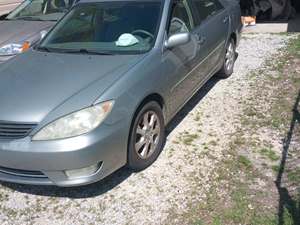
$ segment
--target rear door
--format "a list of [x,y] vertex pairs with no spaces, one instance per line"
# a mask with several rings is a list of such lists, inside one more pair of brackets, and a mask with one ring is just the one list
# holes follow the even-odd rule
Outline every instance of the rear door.
[[217,69],[222,62],[229,30],[229,17],[226,9],[219,0],[190,0],[192,7],[193,12],[196,18],[195,23],[195,32],[198,37],[200,45],[200,50],[199,54],[202,55],[205,71],[203,71],[202,76],[208,76]]

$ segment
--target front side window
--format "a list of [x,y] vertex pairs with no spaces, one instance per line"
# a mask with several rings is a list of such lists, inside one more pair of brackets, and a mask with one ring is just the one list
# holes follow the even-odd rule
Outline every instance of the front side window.
[[45,21],[49,20],[56,21],[62,17],[71,7],[73,4],[75,0],[26,0],[18,7],[11,13],[8,15],[6,19],[11,20],[16,20],[20,19],[27,20],[45,20]]
[[192,2],[200,18],[198,19],[200,20],[199,23],[200,23],[216,13],[224,8],[220,2],[218,1],[220,0],[192,0]]
[[50,49],[56,51],[60,51],[72,53],[80,52],[98,52],[115,54],[120,53],[138,53],[147,51],[151,49],[155,42],[159,25],[162,5],[160,1],[127,1],[117,2],[111,2],[85,3],[80,4],[73,8],[42,42],[39,47]]
[[192,23],[189,16],[187,9],[183,2],[178,2],[174,4],[172,11],[169,29],[169,35],[172,35],[178,33],[189,32],[192,28]]

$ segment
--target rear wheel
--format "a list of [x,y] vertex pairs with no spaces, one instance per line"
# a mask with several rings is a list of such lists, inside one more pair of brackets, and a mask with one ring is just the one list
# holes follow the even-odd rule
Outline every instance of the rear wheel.
[[165,133],[163,113],[159,104],[153,101],[152,101],[142,106],[134,119],[130,134],[128,150],[128,167],[136,171],[142,170],[146,168],[152,164],[157,158],[162,150],[165,139]]
[[236,58],[236,48],[235,43],[233,39],[231,39],[228,43],[226,47],[226,52],[225,54],[224,61],[223,65],[221,69],[217,74],[218,77],[225,78],[230,77],[228,76],[232,75]]

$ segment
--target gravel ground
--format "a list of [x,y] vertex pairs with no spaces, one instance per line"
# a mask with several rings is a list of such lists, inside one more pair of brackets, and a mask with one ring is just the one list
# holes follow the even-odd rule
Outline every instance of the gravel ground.
[[263,66],[263,62],[278,52],[278,49],[284,46],[289,37],[284,35],[259,34],[255,35],[245,35],[240,44],[239,55],[233,76],[225,80],[220,80],[213,78],[199,91],[176,117],[168,128],[169,133],[164,150],[154,165],[142,172],[133,175],[125,169],[121,169],[101,182],[82,188],[64,188],[27,186],[1,183],[0,188],[0,224],[75,224],[136,224],[140,225],[147,224],[174,224],[179,223],[179,217],[186,212],[194,201],[204,201],[210,186],[215,184],[209,181],[218,176],[215,172],[215,166],[226,154],[231,135],[235,132],[240,125],[239,121],[242,110],[239,105],[250,91],[255,91],[249,87],[248,78],[250,72]]

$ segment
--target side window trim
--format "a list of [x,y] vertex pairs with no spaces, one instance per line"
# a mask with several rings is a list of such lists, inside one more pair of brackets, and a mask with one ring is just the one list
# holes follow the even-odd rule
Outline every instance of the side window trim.
[[174,8],[175,2],[176,1],[171,1],[171,4],[169,5],[168,16],[167,23],[165,29],[166,34],[168,35],[169,33],[170,28],[171,24],[172,14]]
[[188,15],[190,21],[191,29],[189,32],[191,32],[195,27],[193,14],[190,6],[187,0],[183,0],[183,5],[184,5]]

